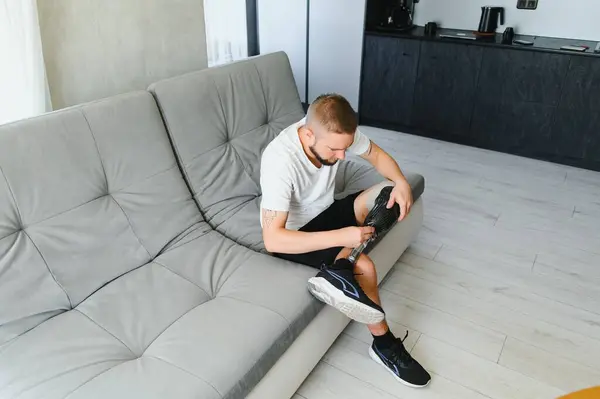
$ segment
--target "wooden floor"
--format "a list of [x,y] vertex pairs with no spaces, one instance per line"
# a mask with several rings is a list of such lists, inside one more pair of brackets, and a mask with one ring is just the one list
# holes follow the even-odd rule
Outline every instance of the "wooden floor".
[[372,338],[364,325],[352,323],[336,342],[299,390],[294,399],[368,398],[373,399],[415,398],[498,399],[549,399],[590,386],[600,385],[600,173],[582,170],[363,126],[363,131],[393,156],[405,171],[419,172],[426,179],[424,224],[417,240],[401,258],[382,285],[383,304],[394,333],[402,338],[408,329],[407,347],[432,375],[432,383],[425,389],[408,388],[395,381],[390,374],[371,360],[367,352]]

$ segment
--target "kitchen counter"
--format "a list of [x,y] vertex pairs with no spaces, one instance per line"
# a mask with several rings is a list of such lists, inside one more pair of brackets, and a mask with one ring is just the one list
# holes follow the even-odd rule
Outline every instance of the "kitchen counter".
[[[524,35],[516,34],[514,40],[523,40],[532,41],[534,45],[506,44],[502,44],[502,33],[498,33],[493,37],[489,37],[482,38],[478,37],[474,40],[459,37],[451,38],[439,37],[445,34],[453,35],[462,34],[472,37],[474,36],[473,31],[465,30],[438,28],[435,36],[425,35],[424,26],[417,26],[410,31],[402,32],[384,29],[376,30],[370,29],[365,32],[368,35],[396,37],[419,40],[434,41],[459,42],[482,46],[487,46],[502,47],[532,51],[539,51],[583,56],[600,57],[600,53],[593,53],[598,41],[592,41]],[[581,46],[587,46],[590,48],[584,52],[564,50],[559,48],[566,45]]]
[[563,45],[586,45],[595,49],[596,42],[525,36],[516,36],[533,41],[534,45],[526,46],[501,44],[501,33],[488,40],[440,39],[439,34],[473,33],[466,31],[443,29],[434,37],[426,36],[421,26],[407,33],[391,32],[367,32],[364,41],[361,77],[359,116],[361,124],[390,129],[457,143],[600,171],[600,83],[600,56],[589,51],[585,53],[560,50]]

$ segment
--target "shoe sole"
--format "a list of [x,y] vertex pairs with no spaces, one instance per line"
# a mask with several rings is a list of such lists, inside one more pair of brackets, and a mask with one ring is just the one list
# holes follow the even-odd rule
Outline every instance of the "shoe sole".
[[377,363],[380,365],[387,371],[399,382],[409,387],[414,388],[423,388],[427,386],[430,382],[432,380],[430,380],[424,385],[415,385],[403,380],[399,377],[391,370],[387,367],[379,357],[373,350],[372,347],[369,347],[369,354],[372,359]]
[[308,288],[311,294],[323,302],[335,308],[348,317],[360,323],[369,324],[374,324],[383,321],[385,315],[381,312],[346,296],[338,289],[322,277],[314,277],[308,280]]

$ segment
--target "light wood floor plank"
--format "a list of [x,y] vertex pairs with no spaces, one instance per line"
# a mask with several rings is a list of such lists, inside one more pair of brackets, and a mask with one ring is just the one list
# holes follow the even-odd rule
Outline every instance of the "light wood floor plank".
[[400,399],[400,397],[392,395],[379,389],[374,386],[327,363],[321,362],[303,384],[298,392],[306,399],[363,399],[367,398],[371,399]]
[[545,273],[531,273],[534,268],[533,262],[528,268],[525,262],[520,264],[515,257],[495,252],[476,249],[469,251],[448,246],[444,246],[438,253],[435,258],[437,262],[449,265],[486,277],[523,287],[541,296],[548,298],[595,313],[600,312],[600,287],[592,283],[576,285],[571,281],[566,281],[563,277]]
[[513,338],[509,337],[504,347],[499,363],[506,367],[517,371],[556,387],[567,392],[573,392],[598,385],[600,382],[600,370],[583,366],[578,363],[564,358],[560,358],[555,355]]
[[426,334],[451,343],[456,346],[488,359],[496,361],[499,356],[506,337],[503,333],[498,332],[461,318],[447,312],[419,302],[405,296],[397,296],[393,281],[389,281],[384,284],[385,289],[381,291],[381,297],[386,315],[389,320],[399,323]]
[[496,399],[541,399],[556,398],[564,393],[563,391],[492,362],[466,352],[433,338],[423,335],[415,347],[413,356],[422,359],[422,364],[435,373],[490,397]]
[[600,315],[535,294],[527,287],[512,284],[478,275],[455,267],[451,267],[413,254],[404,254],[395,268],[399,272],[407,273],[431,282],[443,285],[448,288],[464,293],[474,298],[478,298],[522,313],[528,316],[586,335],[591,338],[600,337]]
[[[500,333],[517,338],[523,341],[561,356],[577,361],[590,367],[600,368],[600,341],[529,316],[523,313],[483,300],[477,299],[470,295],[446,288],[442,284],[431,282],[401,271],[394,271],[382,289],[400,293],[402,296],[448,313],[479,326],[483,326]],[[450,335],[455,341],[462,338]],[[462,344],[456,346],[468,351]],[[428,331],[420,329],[425,335]]]

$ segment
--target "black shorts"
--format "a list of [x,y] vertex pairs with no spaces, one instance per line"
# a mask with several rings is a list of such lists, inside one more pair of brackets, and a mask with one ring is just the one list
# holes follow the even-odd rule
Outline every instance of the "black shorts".
[[[335,200],[329,207],[305,225],[299,229],[299,231],[310,232],[316,232],[334,230],[354,226],[358,226],[354,210],[354,201],[361,192],[357,192],[339,200]],[[322,264],[331,265],[344,247],[333,247],[301,254],[290,254],[274,253],[273,255],[277,257],[316,268],[320,268]]]

